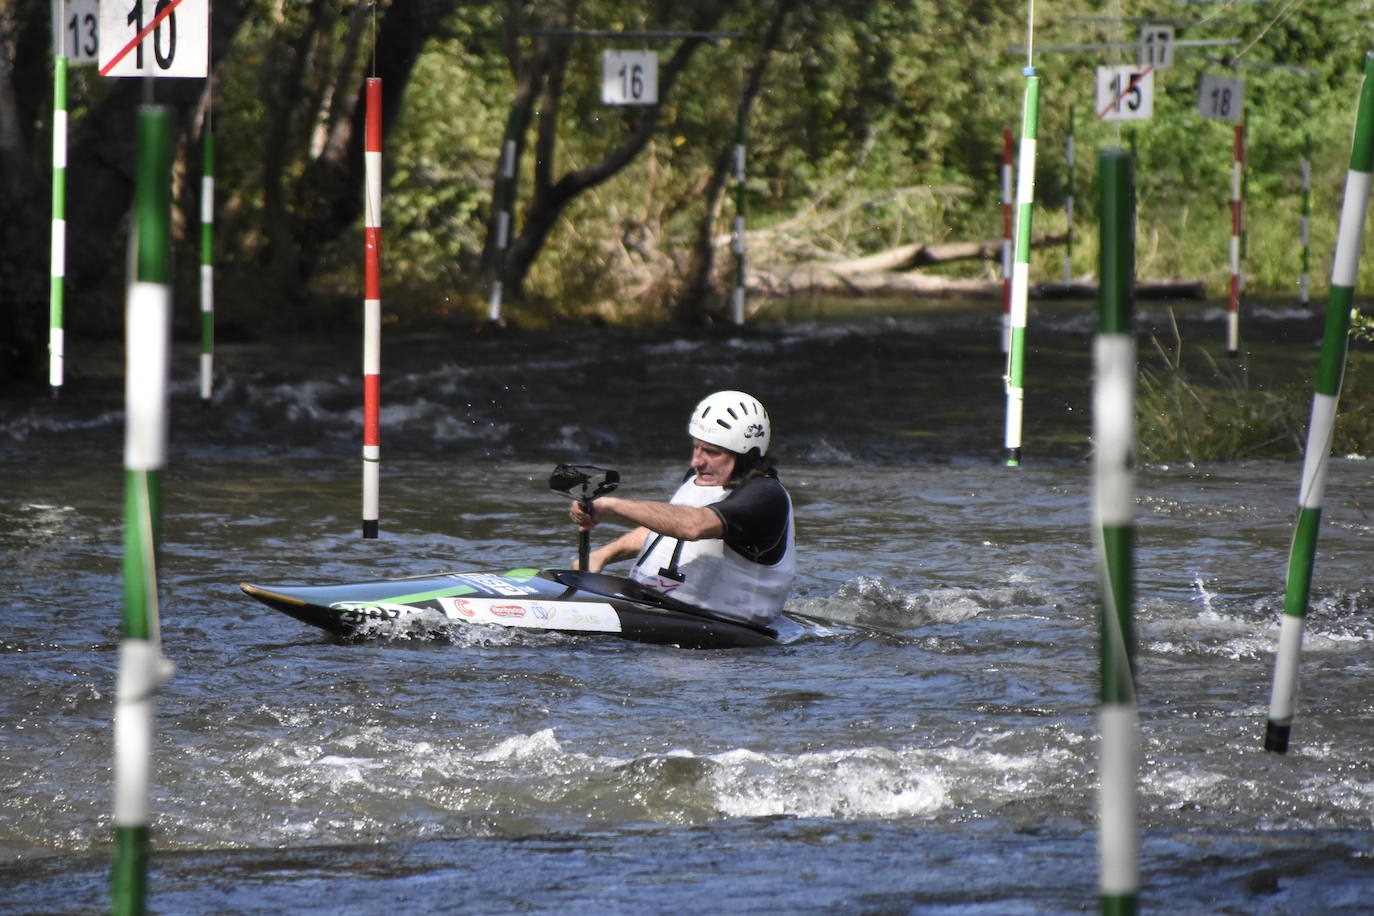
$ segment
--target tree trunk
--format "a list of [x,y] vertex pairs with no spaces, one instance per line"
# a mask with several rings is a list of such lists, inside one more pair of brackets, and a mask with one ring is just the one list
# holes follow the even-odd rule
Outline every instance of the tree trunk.
[[[670,97],[676,81],[704,39],[694,37],[682,40],[659,72],[659,102],[643,110],[632,132],[598,162],[567,173],[555,181],[552,177],[553,154],[556,144],[558,94],[561,89],[561,64],[550,68],[544,87],[544,105],[539,112],[534,185],[520,230],[511,243],[506,262],[505,286],[517,300],[523,295],[524,282],[562,213],[577,196],[611,178],[633,161],[649,142],[657,126],[666,99]],[[693,30],[704,31],[715,27],[732,3],[721,2],[696,14]]]
[[[734,158],[733,145],[724,147],[717,156],[704,195],[704,211],[698,225],[684,289],[670,309],[678,322],[691,325],[705,324],[707,318],[715,253],[714,227],[719,217],[725,188]],[[752,64],[739,98],[737,117],[739,123],[747,126],[753,105],[762,88],[763,80],[769,60],[783,33],[786,21],[796,4],[796,0],[779,0],[758,53]]]

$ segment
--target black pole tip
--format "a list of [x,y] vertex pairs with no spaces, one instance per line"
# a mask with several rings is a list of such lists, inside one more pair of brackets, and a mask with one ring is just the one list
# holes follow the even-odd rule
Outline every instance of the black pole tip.
[[379,520],[363,520],[362,536],[366,539],[377,539],[379,532]]
[[1263,746],[1266,751],[1278,753],[1286,753],[1288,749],[1291,726],[1287,725],[1280,725],[1273,722],[1267,722]]

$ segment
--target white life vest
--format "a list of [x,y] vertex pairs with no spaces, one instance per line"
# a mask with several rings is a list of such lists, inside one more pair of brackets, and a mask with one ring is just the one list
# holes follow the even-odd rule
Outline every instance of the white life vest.
[[[682,541],[650,531],[645,542],[648,552],[643,552],[630,574],[635,581],[686,603],[732,618],[756,624],[768,624],[783,607],[795,576],[794,529],[789,496],[789,510],[785,551],[781,561],[771,566],[753,562],[727,546],[722,538]],[[671,499],[670,504],[703,507],[723,500],[728,492],[721,486],[698,486],[693,477],[684,482]],[[667,573],[674,568],[681,577],[680,581]]]

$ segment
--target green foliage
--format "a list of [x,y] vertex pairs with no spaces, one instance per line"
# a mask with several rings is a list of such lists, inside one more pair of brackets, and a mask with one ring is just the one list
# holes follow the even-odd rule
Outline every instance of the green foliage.
[[1138,451],[1142,460],[1150,463],[1224,461],[1252,458],[1293,458],[1300,452],[1300,438],[1293,398],[1271,391],[1251,389],[1244,373],[1221,368],[1204,349],[1205,368],[1201,374],[1185,371],[1178,360],[1166,361],[1165,368],[1140,370]]
[[[1267,349],[1264,357],[1249,356],[1248,361],[1269,363],[1265,372],[1240,362],[1218,363],[1206,346],[1189,347],[1200,362],[1184,365],[1185,348],[1175,329],[1174,343],[1170,349],[1154,338],[1152,358],[1142,360],[1138,397],[1138,454],[1147,463],[1228,461],[1260,458],[1289,460],[1302,457],[1313,396],[1310,381],[1295,381],[1291,372],[1293,348]],[[1357,351],[1348,353],[1331,449],[1335,455],[1374,455],[1374,416],[1363,406],[1374,402],[1374,354]],[[1275,368],[1279,362],[1291,364],[1283,369]]]
[[469,19],[453,19],[449,36],[437,42],[419,60],[406,94],[401,115],[387,140],[384,162],[387,166],[386,255],[388,271],[413,287],[433,289],[463,289],[475,275],[491,207],[493,180],[502,136],[505,105],[513,90],[501,58],[489,52],[499,41],[499,26],[491,9],[475,11]]

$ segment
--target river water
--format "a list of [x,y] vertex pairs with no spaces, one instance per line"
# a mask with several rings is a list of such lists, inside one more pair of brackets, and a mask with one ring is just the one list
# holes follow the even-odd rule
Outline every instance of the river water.
[[[161,913],[525,913],[1070,913],[1096,910],[1096,585],[1089,522],[1089,304],[1032,307],[1024,467],[1002,466],[1002,358],[990,309],[926,304],[894,314],[820,315],[813,304],[746,331],[390,334],[383,361],[381,538],[360,538],[360,346],[351,338],[220,344],[215,400],[198,403],[193,351],[177,350],[160,569],[164,650],[177,669],[158,697],[149,910]],[[1137,631],[1142,750],[1138,795],[1143,909],[1188,913],[1367,912],[1374,879],[1374,583],[1370,461],[1338,456],[1330,471],[1290,754],[1260,750],[1300,472],[1296,461],[1142,467],[1137,477]],[[529,633],[456,631],[447,643],[388,639],[342,644],[243,597],[238,581],[328,583],[434,572],[567,564],[577,539],[546,480],[557,461],[618,468],[624,496],[667,494],[686,461],[685,414],[706,391],[744,387],[770,406],[783,476],[796,501],[801,571],[779,649],[696,651]],[[0,587],[7,599],[0,648],[0,914],[106,912],[111,854],[111,723],[121,607],[122,422],[118,348],[74,343],[64,396],[8,394],[0,402]],[[1255,314],[1246,329],[1315,363],[1320,323],[1289,308]],[[1221,311],[1183,305],[1186,334],[1222,340]],[[1142,308],[1143,326],[1163,326],[1166,312]]]

